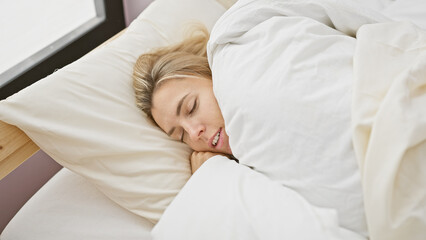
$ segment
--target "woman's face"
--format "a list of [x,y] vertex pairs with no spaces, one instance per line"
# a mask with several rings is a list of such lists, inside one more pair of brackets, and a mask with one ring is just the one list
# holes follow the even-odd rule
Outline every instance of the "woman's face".
[[213,93],[212,81],[208,79],[200,77],[188,77],[184,78],[165,80],[153,94],[151,111],[154,119],[161,129],[174,139],[187,143],[194,151],[202,151],[217,152],[232,155],[227,134],[226,134],[222,115],[215,97]]

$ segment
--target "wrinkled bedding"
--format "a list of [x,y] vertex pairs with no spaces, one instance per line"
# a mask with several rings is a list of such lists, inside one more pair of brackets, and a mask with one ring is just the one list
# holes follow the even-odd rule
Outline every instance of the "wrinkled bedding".
[[362,175],[366,213],[371,239],[424,239],[426,235],[426,32],[408,23],[382,23],[363,26],[357,33],[357,45],[354,57],[354,70],[355,76],[353,109],[354,144]]
[[[424,166],[420,161],[425,155],[422,143],[425,124],[423,106],[416,94],[421,94],[421,84],[412,82],[396,87],[402,93],[406,87],[414,89],[417,109],[412,109],[412,131],[404,125],[406,110],[400,112],[402,119],[389,125],[386,121],[393,116],[390,110],[385,117],[376,119],[375,111],[380,112],[380,102],[390,88],[384,80],[398,75],[401,67],[411,66],[407,71],[411,74],[421,75],[425,68],[421,65],[410,65],[413,61],[406,62],[409,54],[401,53],[401,64],[389,57],[389,62],[399,66],[389,70],[388,66],[383,64],[383,48],[372,49],[368,48],[372,31],[368,34],[361,32],[362,41],[357,41],[354,37],[361,26],[390,21],[377,12],[337,1],[269,1],[242,0],[232,7],[215,25],[208,47],[210,64],[213,72],[214,92],[223,114],[233,153],[243,164],[267,176],[272,180],[299,193],[312,205],[337,210],[339,225],[367,237],[372,232],[372,239],[385,239],[394,233],[396,237],[418,235],[424,227],[424,189]],[[375,100],[375,106],[363,99],[363,89],[369,89],[369,84],[378,85],[377,98],[370,96],[369,101]],[[402,47],[421,49],[421,33],[410,38],[414,45],[405,45]],[[383,127],[376,127],[379,136],[370,141],[371,128],[378,119]],[[400,165],[402,155],[408,155],[420,160]],[[399,139],[393,142],[396,148],[388,151],[389,141],[395,137],[405,135],[407,140]],[[399,53],[398,44],[387,50],[389,56]],[[389,27],[382,32],[392,35],[395,31]],[[419,232],[404,230],[398,235],[399,226]],[[383,73],[382,77],[376,79],[372,73]],[[370,74],[366,80],[360,80],[366,73]],[[399,42],[389,38],[392,45]],[[402,103],[392,102],[388,106]],[[420,58],[420,52],[414,59]],[[397,130],[407,132],[400,134]],[[355,139],[353,130],[355,124]],[[409,198],[402,197],[408,194]]]
[[209,62],[213,72],[213,90],[223,114],[233,153],[239,160],[240,165],[222,156],[216,156],[208,160],[191,178],[166,211],[153,231],[153,239],[242,239],[246,240],[303,239],[422,239],[425,235],[425,138],[426,134],[425,93],[425,34],[409,24],[393,23],[379,13],[353,5],[348,1],[343,2],[328,0],[240,0],[220,18],[213,29],[208,46]]
[[299,240],[313,239],[318,240],[366,240],[361,236],[338,226],[336,211],[313,206],[295,191],[284,187],[261,174],[233,161],[223,156],[215,156],[202,165],[195,173],[167,209],[159,222],[151,232],[154,240],[240,240],[280,240],[284,239]]
[[360,25],[387,20],[380,14],[335,1],[284,1],[272,0],[264,1],[244,0],[238,2],[219,19],[212,31],[208,46],[209,60],[213,74],[213,88],[224,118],[234,156],[244,165],[248,166],[286,187],[293,189],[315,206],[337,210],[340,226],[356,232],[364,236],[368,236],[364,212],[360,174],[352,144],[351,119],[351,104],[353,77],[353,56],[356,43],[354,36]]

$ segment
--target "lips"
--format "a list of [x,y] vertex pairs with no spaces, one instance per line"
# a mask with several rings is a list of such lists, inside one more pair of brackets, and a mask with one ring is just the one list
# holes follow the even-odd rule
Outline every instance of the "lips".
[[[209,143],[210,147],[214,148],[218,148],[220,144],[222,137],[222,128],[221,128],[209,139]],[[212,143],[216,143],[215,145]]]
[[220,136],[220,132],[218,133],[217,133],[213,140],[212,144],[215,146],[216,146]]

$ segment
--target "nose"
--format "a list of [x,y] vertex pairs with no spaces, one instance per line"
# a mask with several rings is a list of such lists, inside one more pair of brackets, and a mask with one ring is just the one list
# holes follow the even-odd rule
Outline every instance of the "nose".
[[200,139],[202,135],[205,131],[205,125],[201,124],[203,123],[193,121],[189,121],[185,123],[183,125],[184,130],[188,133],[190,140],[192,141],[196,141]]

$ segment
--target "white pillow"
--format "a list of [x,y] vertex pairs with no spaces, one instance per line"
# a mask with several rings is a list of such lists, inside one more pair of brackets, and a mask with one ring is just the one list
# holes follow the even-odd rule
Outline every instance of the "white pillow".
[[[239,159],[240,163],[248,166],[278,182],[295,190],[311,203],[320,207],[333,208],[337,210],[341,226],[367,235],[360,175],[351,140],[351,91],[353,78],[352,67],[352,59],[356,40],[316,20],[297,14],[310,13],[318,19],[327,20],[327,15],[323,12],[319,1],[246,1],[240,0],[218,20],[213,30],[208,46],[209,61],[213,73],[213,88],[225,121],[225,126],[234,156]],[[339,8],[328,8],[330,15],[338,16]]]
[[318,208],[311,205],[296,192],[277,183],[243,165],[238,164],[222,156],[215,156],[207,161],[198,169],[168,208],[158,223],[153,229],[152,234],[154,240],[167,240],[171,239],[178,240],[273,240],[290,239],[294,240],[317,239],[331,239],[359,240],[365,238],[339,227],[335,210]]
[[182,38],[182,30],[187,23],[196,20],[211,28],[217,19],[226,10],[214,0],[156,0],[132,23],[121,37],[94,51],[12,96],[0,102],[0,120],[18,126],[44,151],[62,165],[87,178],[112,200],[127,209],[154,222],[158,221],[162,213],[190,177],[189,158],[190,149],[183,144],[169,139],[162,131],[148,123],[142,113],[135,105],[131,74],[137,57],[148,49],[178,41]]

